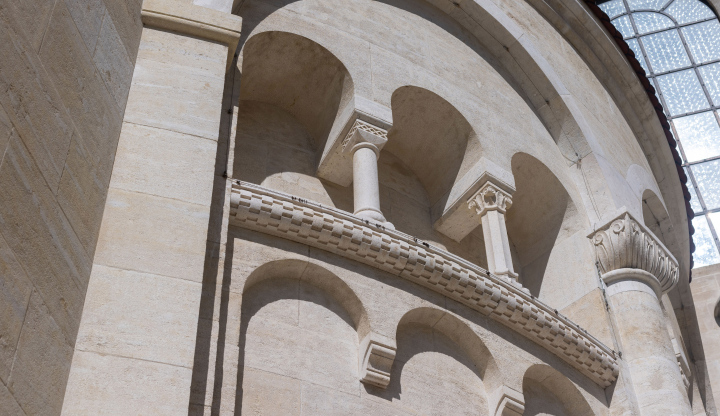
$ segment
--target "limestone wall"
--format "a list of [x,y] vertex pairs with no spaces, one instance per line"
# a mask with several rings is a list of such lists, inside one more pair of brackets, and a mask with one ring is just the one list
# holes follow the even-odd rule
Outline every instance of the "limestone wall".
[[693,281],[690,286],[694,302],[694,309],[689,313],[696,313],[699,336],[702,341],[701,350],[705,356],[695,357],[698,361],[698,367],[704,364],[707,369],[707,374],[700,380],[706,389],[711,390],[714,398],[720,397],[720,306],[720,265],[713,265],[694,270],[693,275]]
[[0,379],[0,415],[34,414],[51,415],[60,413],[83,306],[111,171],[141,33],[140,8],[142,0],[1,0],[0,7]]

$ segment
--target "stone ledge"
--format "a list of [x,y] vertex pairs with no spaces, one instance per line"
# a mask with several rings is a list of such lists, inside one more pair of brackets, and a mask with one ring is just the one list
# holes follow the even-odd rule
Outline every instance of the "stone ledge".
[[222,43],[228,45],[228,65],[231,63],[241,35],[242,19],[238,16],[195,5],[183,3],[176,0],[145,0],[141,12],[144,26],[167,30],[193,36],[207,40]]
[[619,370],[616,353],[564,316],[525,292],[520,287],[454,255],[408,235],[361,219],[343,211],[240,181],[234,181],[231,195],[230,221],[233,225],[277,236],[318,248],[364,263],[422,285],[462,303],[522,334],[553,353],[603,387],[607,387],[616,380]]

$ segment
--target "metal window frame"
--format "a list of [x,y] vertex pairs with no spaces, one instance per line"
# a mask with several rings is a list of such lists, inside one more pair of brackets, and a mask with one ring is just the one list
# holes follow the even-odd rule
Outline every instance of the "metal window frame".
[[[692,54],[682,29],[689,26],[700,24],[718,19],[716,11],[710,7],[715,17],[699,19],[691,22],[679,24],[675,18],[665,11],[675,0],[667,0],[659,10],[645,9],[631,10],[628,0],[621,0],[626,11],[611,18],[611,22],[628,15],[634,34],[623,39],[627,40],[636,39],[642,56],[637,58],[644,60],[648,72],[647,76],[655,88],[657,95],[667,114],[670,111],[657,78],[666,75],[687,70],[693,70],[700,84],[709,106],[703,109],[680,114],[667,116],[670,125],[683,161],[682,165],[690,180],[702,210],[694,213],[697,217],[701,215],[706,218],[715,246],[716,254],[720,255],[720,241],[717,231],[708,214],[720,212],[720,207],[709,209],[704,200],[693,171],[693,166],[708,162],[719,160],[720,155],[706,159],[689,162],[683,149],[682,143],[676,130],[673,120],[682,117],[709,112],[713,113],[716,121],[720,127],[720,103],[713,102],[712,98],[701,74],[699,68],[704,66],[719,63],[720,59],[716,59],[698,64]],[[673,30],[678,33],[685,52],[691,64],[663,72],[655,73],[645,48],[642,38],[647,36]],[[640,34],[634,17],[635,13],[649,13],[659,14],[671,20],[674,26]],[[606,1],[598,1],[599,5]]]

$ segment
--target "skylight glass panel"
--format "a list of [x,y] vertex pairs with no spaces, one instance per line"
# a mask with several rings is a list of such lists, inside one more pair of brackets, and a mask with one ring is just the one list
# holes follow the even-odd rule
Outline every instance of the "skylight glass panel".
[[625,13],[625,9],[624,4],[622,0],[612,0],[599,5],[600,9],[604,11],[611,19],[621,14]]
[[633,36],[635,34],[631,24],[629,16],[625,15],[618,18],[611,22],[623,36],[625,38]]
[[[703,210],[696,193],[695,189],[690,180],[688,180],[687,185],[688,190],[691,196],[690,204],[693,212],[698,213],[702,212]],[[686,175],[689,177],[689,173],[688,168],[685,168]]]
[[691,169],[697,182],[700,193],[702,195],[706,208],[709,210],[720,208],[720,160],[715,160],[691,166]]
[[707,219],[703,214],[694,218],[692,222],[695,232],[693,239],[696,249],[693,255],[694,263],[694,267],[699,267],[714,264],[720,262],[720,256],[717,247],[714,243]]
[[689,23],[714,17],[713,12],[708,7],[697,0],[675,0],[665,11],[673,17],[674,17],[679,24]]
[[704,112],[672,120],[674,124],[688,162],[692,162],[720,155],[720,126],[712,112]]
[[688,45],[691,53],[697,64],[720,59],[720,24],[717,19],[710,21],[682,28],[683,34]]
[[720,63],[715,63],[717,64],[706,65],[699,68],[699,71],[703,80],[703,82],[707,89],[710,95],[713,102],[715,106],[720,106]]
[[646,12],[633,13],[633,18],[637,27],[639,34],[644,34],[655,31],[670,28],[674,26],[672,20],[658,13]]
[[635,54],[636,58],[646,73],[649,73],[649,68],[648,70],[647,64],[638,43],[637,39],[632,38],[626,41],[628,45]]
[[696,75],[693,69],[681,71],[657,77],[658,82],[670,115],[679,115],[703,109],[709,108],[709,104]]
[[631,10],[660,10],[669,0],[628,0],[628,4]]
[[658,73],[689,66],[691,64],[683,46],[677,30],[671,30],[642,37],[641,39],[649,59],[654,73]]

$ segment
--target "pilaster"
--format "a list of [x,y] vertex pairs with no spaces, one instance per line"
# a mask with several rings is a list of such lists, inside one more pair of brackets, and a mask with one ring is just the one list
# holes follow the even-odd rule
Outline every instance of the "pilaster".
[[227,64],[239,39],[241,18],[179,1],[145,0],[142,13],[144,26],[113,170],[63,409],[66,415],[127,414],[186,414],[188,409],[201,296],[206,258],[217,255],[219,243],[216,235],[209,233],[214,184],[225,169],[215,167]]

